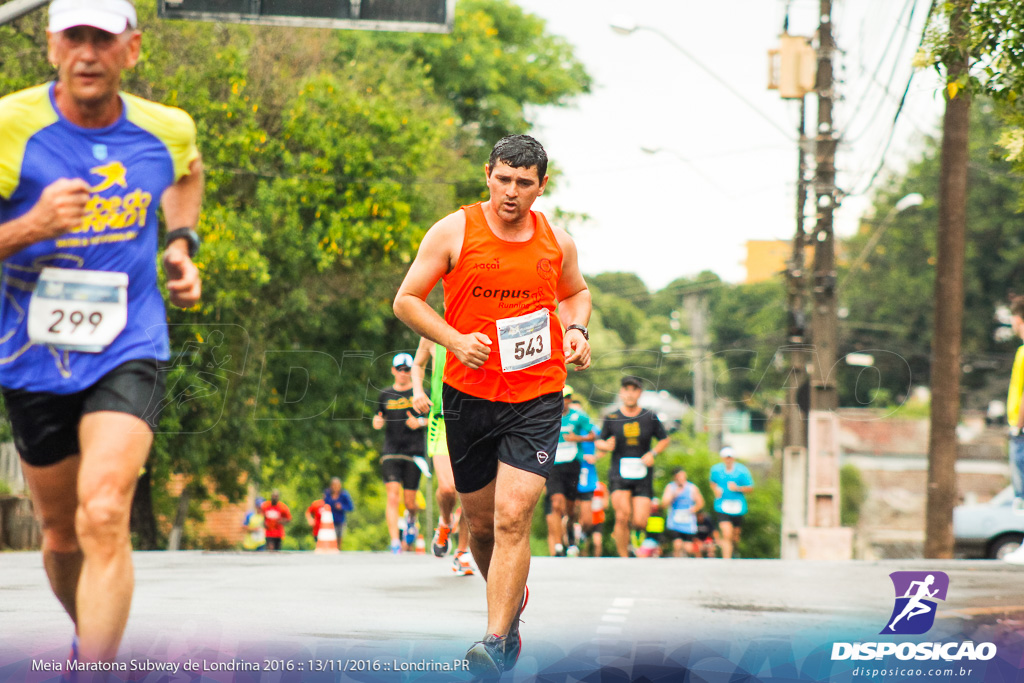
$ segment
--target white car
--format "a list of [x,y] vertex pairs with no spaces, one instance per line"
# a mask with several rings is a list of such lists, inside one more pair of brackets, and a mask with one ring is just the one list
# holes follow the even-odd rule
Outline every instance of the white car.
[[1024,538],[1024,505],[1020,499],[1016,499],[1012,487],[1008,486],[986,503],[960,505],[954,508],[953,517],[954,551],[958,557],[976,557],[1000,559],[1020,546]]

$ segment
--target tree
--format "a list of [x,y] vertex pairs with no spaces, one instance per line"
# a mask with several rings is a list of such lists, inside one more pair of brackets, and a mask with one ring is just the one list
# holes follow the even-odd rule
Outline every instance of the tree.
[[[930,355],[934,310],[931,299],[935,276],[937,204],[939,171],[938,139],[928,138],[918,161],[911,163],[904,175],[892,178],[876,196],[873,214],[885,217],[900,198],[914,191],[925,196],[923,206],[897,214],[886,233],[856,272],[848,272],[849,263],[840,263],[840,303],[849,313],[840,323],[843,330],[841,355],[855,350],[873,354],[879,369],[878,386],[898,407],[914,384],[927,384],[930,379]],[[996,339],[995,309],[1024,279],[1024,242],[1017,227],[1020,177],[1013,172],[1013,164],[996,154],[1001,125],[994,102],[981,98],[972,108],[968,170],[971,191],[967,206],[967,233],[964,272],[965,297],[962,350],[963,362],[973,370],[964,374],[965,399],[984,406],[989,397],[984,395],[972,400],[971,388],[984,386],[988,371],[1009,372],[1001,366],[1011,347]],[[843,253],[859,254],[878,226],[878,221],[865,221],[862,231],[844,242]],[[852,379],[840,377],[840,393],[843,405],[857,405]]]
[[[317,492],[330,474],[370,487],[353,493],[368,500],[376,494],[362,473],[375,471],[377,435],[369,429],[367,404],[388,381],[391,354],[414,348],[417,340],[390,312],[393,295],[427,227],[457,206],[483,197],[482,154],[500,134],[527,130],[527,106],[563,102],[590,87],[588,78],[565,42],[545,34],[542,22],[503,0],[463,0],[452,35],[404,35],[156,21],[154,0],[137,2],[144,33],[142,62],[125,77],[125,90],[185,109],[196,119],[207,182],[200,232],[205,240],[197,260],[205,282],[203,304],[187,311],[170,310],[172,357],[165,410],[149,467],[153,501],[138,500],[139,531],[182,510],[193,516],[212,490],[238,501],[249,485],[285,483],[299,496]],[[43,17],[39,12],[0,29],[0,88],[6,91],[31,85],[53,74],[45,59]],[[165,486],[174,474],[185,477],[185,492],[175,501]],[[353,529],[355,542],[373,539]],[[160,543],[147,532],[146,548]]]

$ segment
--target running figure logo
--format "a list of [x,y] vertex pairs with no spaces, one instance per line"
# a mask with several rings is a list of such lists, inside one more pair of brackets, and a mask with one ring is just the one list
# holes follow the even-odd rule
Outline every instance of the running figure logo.
[[936,615],[936,600],[945,600],[949,585],[948,575],[940,571],[898,571],[890,574],[895,590],[895,605],[886,627],[879,633],[886,634],[918,635],[926,633],[932,626]]

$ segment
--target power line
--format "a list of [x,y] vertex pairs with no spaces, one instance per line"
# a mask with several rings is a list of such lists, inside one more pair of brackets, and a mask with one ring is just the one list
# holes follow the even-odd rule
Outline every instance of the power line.
[[[866,194],[873,186],[885,164],[885,158],[891,144],[899,117],[902,112],[915,72],[912,70],[909,76],[891,125],[878,165],[869,180],[866,186],[861,190],[852,194],[859,195]],[[936,4],[936,0],[932,0],[930,4],[929,9],[919,43],[919,47],[923,44],[932,15]]]
[[[888,82],[883,88],[884,94],[891,95],[890,89],[899,60],[899,55],[903,50],[906,39],[910,32],[915,8],[917,0],[907,0],[899,15],[883,51],[870,77],[870,82],[863,92],[861,97],[855,106],[846,123],[846,130],[842,132],[842,137],[846,137],[861,108],[868,98],[872,83],[881,86],[877,77],[888,55],[889,49],[895,42],[896,33],[899,29],[902,19],[908,8],[910,9],[910,16],[907,21],[900,47],[894,60],[894,66],[890,73]],[[884,97],[880,97],[878,105],[869,120],[873,121],[880,107],[884,101]],[[858,65],[862,74],[866,73],[862,63]],[[853,142],[863,135],[866,129]]]

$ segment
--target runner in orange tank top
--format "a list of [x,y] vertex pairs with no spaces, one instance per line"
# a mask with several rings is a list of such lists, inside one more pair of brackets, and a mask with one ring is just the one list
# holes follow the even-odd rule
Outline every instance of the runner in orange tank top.
[[[443,407],[454,478],[470,527],[470,549],[487,583],[488,619],[486,636],[466,653],[473,673],[492,677],[515,666],[521,647],[518,619],[527,601],[526,581],[530,562],[529,534],[533,513],[554,459],[560,427],[566,363],[581,371],[590,365],[590,349],[586,327],[591,311],[591,297],[578,265],[575,244],[564,230],[550,226],[544,216],[530,209],[547,184],[547,157],[540,143],[527,135],[506,136],[496,144],[484,169],[490,196],[486,202],[463,208],[439,221],[427,233],[394,301],[395,314],[418,334],[444,346],[449,351],[445,369]],[[438,280],[443,280],[446,309],[444,319],[425,302]]]

